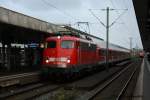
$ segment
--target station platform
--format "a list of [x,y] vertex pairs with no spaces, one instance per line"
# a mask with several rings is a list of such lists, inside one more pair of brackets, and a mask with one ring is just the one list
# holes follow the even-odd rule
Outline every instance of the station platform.
[[141,67],[140,74],[139,72],[139,77],[138,77],[136,86],[133,97],[133,100],[150,100],[150,61],[148,61],[147,57],[144,57],[143,60]]
[[[4,70],[4,69],[0,69],[0,77],[3,77],[3,76],[8,76],[8,75],[16,75],[16,74],[29,73],[29,72],[40,71],[41,69],[39,66],[35,66],[33,67],[33,66],[26,66],[26,67],[18,68],[18,69]],[[21,66],[20,66],[21,67]],[[27,67],[27,68],[26,68]]]

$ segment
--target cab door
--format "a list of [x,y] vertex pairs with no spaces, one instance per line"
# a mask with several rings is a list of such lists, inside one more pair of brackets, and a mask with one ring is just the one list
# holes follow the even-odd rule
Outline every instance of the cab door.
[[77,64],[79,64],[80,66],[81,62],[81,53],[80,42],[78,41],[76,42],[77,54]]

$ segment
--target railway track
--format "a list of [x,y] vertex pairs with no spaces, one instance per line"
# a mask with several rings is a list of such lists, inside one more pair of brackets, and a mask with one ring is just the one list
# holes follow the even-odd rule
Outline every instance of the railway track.
[[[132,83],[132,88],[133,86],[132,90],[129,90],[128,86],[129,86],[130,83],[131,85],[131,80],[132,82],[134,77],[134,82],[136,82],[136,78],[138,74],[139,70],[140,67],[137,65],[140,65],[140,63],[135,62],[137,63],[133,63],[128,66],[113,77],[110,79],[99,85],[99,86],[92,90],[79,97],[77,100],[119,100],[123,99],[128,100],[132,98],[132,94],[134,89],[135,84]],[[127,91],[127,89],[130,93],[129,95]]]
[[89,96],[93,96],[90,94],[93,94],[93,91],[95,91],[99,85],[100,84],[101,84],[105,81],[111,78],[113,78],[111,77],[117,74],[115,73],[118,73],[126,66],[130,64],[131,66],[131,61],[125,63],[123,63],[119,65],[118,65],[115,67],[110,68],[109,71],[110,72],[104,71],[100,72],[90,76],[83,78],[79,80],[74,81],[70,83],[65,84],[65,85],[56,91],[51,92],[40,96],[33,99],[36,100],[50,100],[48,99],[55,100],[59,100],[60,97],[63,100],[75,100],[73,99],[82,100],[88,100]]
[[58,89],[59,88],[61,87],[58,85],[56,85],[52,83],[47,82],[49,83],[38,83],[22,87],[21,87],[18,89],[11,90],[10,92],[5,92],[7,93],[0,94],[0,99],[11,100],[22,100],[31,99],[35,97],[43,94],[44,93],[50,92]]
[[[35,71],[33,72],[29,72],[18,74],[13,75],[1,76],[0,79],[0,99],[3,99],[7,97],[21,93],[25,91],[28,91],[29,89],[38,88],[36,87],[40,87],[43,85],[41,84],[37,84],[33,85],[32,84],[40,82],[41,78],[40,76],[41,72],[39,71]],[[27,85],[31,85],[33,86],[28,87]],[[20,89],[21,88],[23,89]]]
[[6,87],[15,85],[19,84],[22,85],[30,83],[36,82],[40,80],[40,73],[41,75],[40,71],[33,71],[35,72],[31,72],[19,74],[14,75],[2,76],[0,78],[0,87]]
[[[114,100],[118,100],[126,95],[123,94],[128,94],[126,91],[127,88],[135,74],[135,73],[138,74],[137,71],[139,67],[136,67],[134,66],[138,64],[136,63],[131,63],[127,62],[122,64],[121,64],[116,67],[114,67],[110,68],[109,72],[104,71],[91,76],[89,76],[79,80],[76,80],[72,82],[61,84],[60,83],[58,84],[52,82],[48,82],[42,83],[44,82],[38,82],[33,84],[27,85],[23,85],[22,87],[15,89],[13,89],[5,93],[1,94],[0,95],[0,99],[12,100],[21,100],[30,99],[43,100],[43,98],[46,100],[50,100],[48,99],[54,100],[58,100],[55,98],[50,98],[54,95],[57,95],[58,97],[62,96],[63,97],[69,97],[69,99],[86,100],[103,100],[104,95],[108,94],[112,95],[109,92],[114,89],[111,88],[114,87],[117,85],[116,83],[119,78],[122,79],[126,80],[125,79],[120,77],[124,76],[124,73],[126,73],[125,77],[127,77],[126,81],[121,82],[119,79],[119,81],[122,83],[126,83],[122,86],[119,86],[120,88],[119,92],[110,92],[112,93],[116,93],[115,98]],[[111,85],[114,84],[114,86]],[[109,95],[105,96],[108,97],[108,96]],[[124,66],[126,65],[127,67]],[[64,100],[66,99],[61,99]],[[61,94],[60,92],[61,90]]]
[[0,77],[0,85],[1,89],[0,94],[0,100],[21,100],[30,99],[43,94],[44,93],[50,92],[56,90],[61,87],[61,84],[57,85],[57,83],[49,82],[51,81],[45,80],[44,83],[42,79],[41,81],[41,72],[39,71],[35,71],[37,72],[32,72],[19,74],[13,75],[4,76]]

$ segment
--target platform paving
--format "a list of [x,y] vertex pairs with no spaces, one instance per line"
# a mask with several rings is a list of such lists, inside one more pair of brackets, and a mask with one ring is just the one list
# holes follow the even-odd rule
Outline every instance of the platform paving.
[[150,65],[148,61],[146,59],[145,62],[145,67],[144,71],[143,84],[143,100],[150,100]]
[[146,56],[143,60],[143,62],[141,66],[141,70],[139,76],[136,86],[135,92],[134,93],[133,100],[150,100],[150,63],[147,59],[147,58]]

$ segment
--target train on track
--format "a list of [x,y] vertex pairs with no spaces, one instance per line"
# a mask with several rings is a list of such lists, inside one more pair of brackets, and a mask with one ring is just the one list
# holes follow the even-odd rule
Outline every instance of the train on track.
[[[101,67],[97,65],[104,65],[106,62],[106,42],[102,39],[89,34],[84,33],[84,32],[79,33],[69,32],[65,31],[67,32],[62,32],[52,33],[50,37],[46,38],[45,43],[45,48],[43,52],[42,71],[43,73],[47,75],[52,74],[60,74],[58,75],[65,74],[70,75],[75,74],[89,70],[95,69],[97,67]],[[129,49],[124,48],[120,46],[112,44],[109,44],[109,63],[116,63],[120,61],[126,60],[130,58],[130,53]]]

